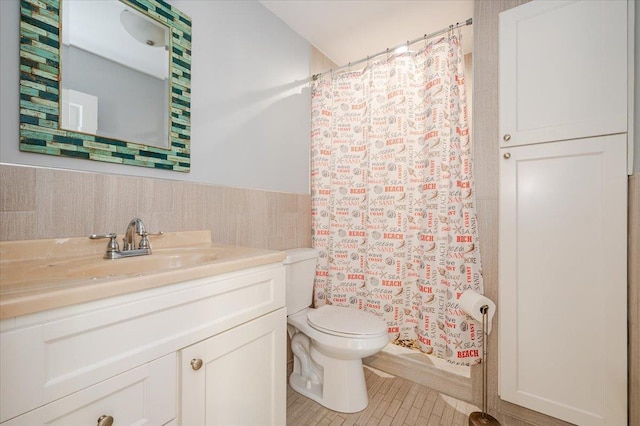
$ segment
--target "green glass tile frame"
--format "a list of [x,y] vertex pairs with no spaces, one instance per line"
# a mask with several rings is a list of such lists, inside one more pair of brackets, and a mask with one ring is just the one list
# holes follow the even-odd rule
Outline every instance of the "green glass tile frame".
[[59,124],[60,110],[60,86],[61,76],[60,61],[61,31],[60,0],[21,0],[20,39],[20,151],[30,152],[185,172],[190,171],[191,35],[191,18],[162,0],[119,0],[125,4],[132,7],[169,27],[171,34],[169,49],[170,68],[169,87],[171,97],[169,108],[169,148],[165,149],[104,137],[61,129]]

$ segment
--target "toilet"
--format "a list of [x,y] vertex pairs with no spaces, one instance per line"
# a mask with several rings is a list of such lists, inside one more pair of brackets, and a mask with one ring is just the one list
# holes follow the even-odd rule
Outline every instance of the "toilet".
[[362,363],[362,358],[373,355],[381,350],[389,341],[386,322],[370,313],[351,308],[326,305],[316,309],[310,307],[312,302],[315,271],[318,254],[314,249],[308,248],[288,250],[284,264],[286,268],[286,299],[288,331],[294,356],[294,367],[289,379],[290,386],[299,393],[334,411],[352,413],[365,409],[369,403]]

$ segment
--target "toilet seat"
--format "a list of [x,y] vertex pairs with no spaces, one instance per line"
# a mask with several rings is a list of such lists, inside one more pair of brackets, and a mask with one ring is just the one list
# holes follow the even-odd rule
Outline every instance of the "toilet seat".
[[383,336],[387,334],[387,324],[381,319],[370,313],[355,309],[330,305],[325,305],[321,307],[310,311],[307,316],[307,323],[313,328],[321,332],[337,336],[347,337],[373,338]]

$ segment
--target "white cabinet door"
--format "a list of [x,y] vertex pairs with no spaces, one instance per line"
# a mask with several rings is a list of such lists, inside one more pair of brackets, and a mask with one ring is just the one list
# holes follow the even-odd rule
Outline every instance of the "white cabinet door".
[[626,135],[609,136],[501,149],[499,218],[499,376],[500,397],[505,400],[580,425],[627,425],[627,307],[626,292],[627,206]]
[[34,410],[3,423],[3,426],[30,426],[45,425],[58,426],[81,425],[99,425],[99,419],[110,417],[115,425],[164,425],[176,417],[176,354],[172,353],[142,366],[138,367]]
[[187,426],[215,425],[226,426],[284,425],[286,421],[286,312],[283,308],[181,350],[179,355],[181,388],[180,393],[180,424]]
[[500,103],[499,122],[501,146],[513,146],[626,132],[627,120],[627,0],[583,0],[579,1],[534,1],[501,13],[499,19],[499,95]]

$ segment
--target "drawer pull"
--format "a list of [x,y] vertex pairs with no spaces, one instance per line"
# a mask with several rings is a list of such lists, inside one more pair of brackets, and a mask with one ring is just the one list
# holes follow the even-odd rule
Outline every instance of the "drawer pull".
[[503,156],[505,159],[509,159],[511,158],[511,154],[508,152],[503,155]]
[[504,141],[508,141],[507,142],[511,139],[511,135],[509,134],[505,134],[503,137]]
[[191,362],[192,369],[197,371],[198,370],[202,367],[203,363],[202,359],[192,359]]
[[97,421],[97,426],[112,426],[114,421],[114,418],[111,416],[103,415],[99,417]]

